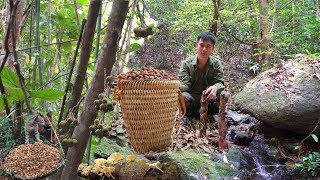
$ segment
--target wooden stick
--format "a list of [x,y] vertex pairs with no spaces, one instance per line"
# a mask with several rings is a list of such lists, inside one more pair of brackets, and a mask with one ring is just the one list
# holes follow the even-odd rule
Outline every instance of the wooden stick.
[[203,91],[200,102],[201,106],[199,111],[200,117],[200,132],[199,137],[206,137],[207,124],[207,120],[208,104],[208,97],[207,99],[208,94],[205,94],[206,90],[204,91]]
[[227,127],[225,116],[226,116],[226,105],[229,95],[229,93],[225,91],[222,91],[220,97],[219,114],[218,130],[219,132],[219,149],[225,151],[229,150],[228,149],[228,145],[226,141]]

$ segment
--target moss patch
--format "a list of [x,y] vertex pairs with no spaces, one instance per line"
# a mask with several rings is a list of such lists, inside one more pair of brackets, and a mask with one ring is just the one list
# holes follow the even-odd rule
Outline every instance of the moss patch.
[[252,115],[261,114],[268,114],[273,113],[285,108],[286,101],[286,97],[282,95],[277,92],[272,91],[264,92],[257,92],[257,88],[252,88],[251,84],[247,84],[245,88],[239,93],[235,95],[234,100],[235,103],[237,107],[243,111],[248,113]]
[[183,151],[178,152],[170,152],[166,153],[161,156],[162,158],[166,158],[173,159],[178,165],[181,174],[181,178],[184,179],[191,179],[190,175],[193,173],[194,174],[200,173],[210,178],[211,179],[215,179],[219,177],[228,176],[229,176],[235,173],[236,171],[232,169],[226,164],[222,163],[224,162],[217,163],[199,153],[198,153],[191,151]]
[[96,146],[96,150],[95,152],[100,155],[103,156],[109,155],[115,152],[118,152],[126,156],[127,155],[131,154],[135,154],[131,148],[127,147],[122,147],[118,145],[115,141],[105,138],[103,138],[100,144]]

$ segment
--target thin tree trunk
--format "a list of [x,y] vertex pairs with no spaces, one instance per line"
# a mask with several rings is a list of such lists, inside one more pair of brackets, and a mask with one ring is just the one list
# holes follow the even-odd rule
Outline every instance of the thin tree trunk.
[[211,33],[213,33],[216,37],[217,35],[218,19],[219,17],[219,8],[221,3],[220,0],[213,0],[214,8],[214,15],[213,22],[210,28],[209,28]]
[[67,155],[67,162],[63,170],[61,178],[62,180],[79,179],[77,175],[77,169],[82,160],[89,137],[90,133],[89,130],[89,126],[93,124],[95,117],[96,119],[97,112],[94,107],[93,101],[98,98],[99,93],[103,92],[104,88],[103,82],[105,77],[103,75],[106,69],[106,75],[109,75],[112,69],[116,59],[116,53],[118,49],[118,43],[121,36],[123,26],[126,16],[128,12],[128,8],[129,0],[118,0],[113,2],[111,13],[108,20],[107,30],[95,68],[91,83],[87,92],[86,98],[85,98],[83,110],[80,116],[80,125],[76,127],[72,137],[78,139],[78,144],[70,148],[69,149]]
[[[102,7],[101,5],[99,12],[97,23],[96,32],[97,30],[96,40],[95,57],[94,55],[95,62],[95,64],[98,58],[100,47],[100,41],[101,29],[102,13]],[[92,135],[90,135],[88,142],[86,153],[86,160],[89,165],[90,163],[91,146],[92,139]],[[107,4],[106,5],[107,7]]]
[[[6,66],[12,70],[14,69],[13,65],[14,63],[13,56],[12,52],[13,52],[12,34],[11,30],[15,32],[16,44],[15,43],[16,47],[19,43],[20,35],[20,31],[21,27],[19,26],[21,22],[23,15],[23,10],[25,2],[24,0],[19,0],[19,2],[17,5],[17,7],[15,17],[16,17],[14,27],[10,28],[10,31],[5,33],[9,33],[9,40],[8,38],[9,46],[9,52],[6,53],[10,53],[8,59],[7,63],[6,61]],[[10,11],[10,5],[7,5],[7,14],[6,25],[7,27],[9,23]],[[2,52],[1,54],[5,54],[5,52],[3,52],[5,50],[4,46],[4,41],[2,41]],[[1,55],[0,59],[2,63],[4,57],[5,56]],[[6,29],[5,27],[4,29]]]
[[316,3],[316,7],[317,5],[316,10],[316,16],[319,22],[320,20],[320,0],[317,0]]
[[[98,16],[101,5],[101,0],[94,0],[90,2],[90,4],[87,19],[86,27],[85,30],[83,40],[80,57],[77,67],[74,84],[73,90],[68,106],[68,112],[77,105],[80,100],[86,75],[87,67],[90,57],[95,31]],[[77,110],[76,108],[74,112],[75,117],[77,117]],[[65,117],[67,116],[66,114]]]
[[16,140],[20,139],[22,130],[23,119],[22,112],[22,103],[20,102],[19,101],[16,105],[16,109],[15,116],[17,117],[15,121],[16,126],[14,134],[14,139],[16,139]]
[[[36,46],[38,46],[37,49],[37,53],[39,54],[41,53],[40,40],[40,0],[36,0]],[[43,82],[43,59],[38,57],[37,56],[38,65],[40,86],[42,86]]]
[[268,0],[259,0],[260,21],[260,40],[259,38],[261,53],[259,60],[259,62],[262,66],[262,69],[263,71],[269,69],[270,65],[269,60],[270,53],[269,52],[269,45],[268,26],[268,18],[269,20],[268,11],[269,6],[268,4]]
[[102,15],[102,7],[101,5],[99,12],[97,23],[97,27],[96,29],[97,33],[96,38],[96,45],[95,54],[94,58],[95,56],[95,61],[97,60],[99,52],[100,44],[101,27]]
[[[137,4],[137,0],[135,0],[132,4],[131,13],[130,18],[128,20],[127,31],[126,29],[127,33],[126,40],[126,44],[124,56],[123,60],[121,57],[119,63],[120,68],[120,72],[124,71],[123,70],[123,68],[126,61],[127,63],[127,59],[129,59],[130,47],[131,32],[132,24],[134,16],[135,8]],[[120,54],[123,52],[119,52]],[[121,58],[122,59],[122,63],[121,60]]]
[[[32,58],[32,51],[33,53],[31,46],[32,48],[33,43],[32,45],[33,40],[32,36],[33,32],[33,13],[34,15],[33,10],[33,2],[31,2],[30,22],[29,35],[28,47],[30,48],[28,54],[30,62]],[[30,84],[30,80],[29,78],[29,82]],[[33,78],[32,79],[33,81]]]
[[[80,23],[79,19],[78,14],[77,2],[78,1],[74,0],[74,5],[76,17],[76,22],[79,27]],[[80,28],[79,31],[80,33]]]
[[[68,68],[66,68],[66,74],[68,74],[66,84],[65,90],[65,94],[64,94],[60,108],[60,111],[58,121],[58,128],[60,128],[60,123],[62,119],[64,112],[65,103],[69,89],[71,87],[69,87],[71,80],[72,76],[73,72],[72,74],[74,68],[78,52],[79,48],[81,44],[82,36],[85,26],[86,21],[87,20],[83,19],[82,25],[81,27],[79,36],[75,52],[74,57],[70,66],[70,72]],[[68,57],[68,63],[66,64],[70,64],[69,61],[70,60]],[[68,114],[67,112],[66,114]]]
[[[51,41],[51,0],[48,0],[48,20],[47,24],[48,32],[48,48],[47,52],[49,55],[49,59],[51,59],[51,51],[50,47]],[[49,81],[51,75],[50,71],[51,73],[51,69],[50,65],[47,69],[47,81]],[[48,86],[51,86],[51,82],[50,85]]]
[[291,41],[290,46],[291,44],[291,49],[294,49],[296,45],[295,40],[295,4],[294,0],[291,1],[292,18],[292,30],[291,37]]

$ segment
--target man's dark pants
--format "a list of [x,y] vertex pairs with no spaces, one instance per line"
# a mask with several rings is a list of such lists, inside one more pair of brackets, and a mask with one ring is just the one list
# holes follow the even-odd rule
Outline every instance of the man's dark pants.
[[[201,98],[201,94],[197,94],[190,92],[183,92],[184,99],[186,104],[186,111],[187,109],[186,116],[189,117],[194,117],[198,119],[200,118],[200,116],[199,111],[201,106],[200,102]],[[218,114],[219,110],[220,96],[220,92],[217,96],[216,100],[209,100],[208,107],[208,116],[212,116],[211,117],[216,114]]]

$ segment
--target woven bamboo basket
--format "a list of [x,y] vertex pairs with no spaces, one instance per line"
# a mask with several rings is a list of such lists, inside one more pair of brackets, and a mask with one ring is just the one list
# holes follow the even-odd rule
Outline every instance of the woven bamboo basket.
[[171,143],[171,137],[173,130],[177,109],[179,90],[179,81],[175,80],[150,80],[136,81],[122,80],[118,82],[118,87],[120,99],[120,103],[124,122],[129,141],[133,148],[138,153],[143,153],[151,151],[161,151],[166,149]]

